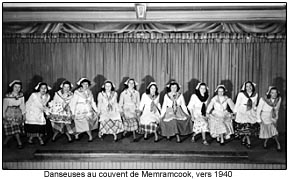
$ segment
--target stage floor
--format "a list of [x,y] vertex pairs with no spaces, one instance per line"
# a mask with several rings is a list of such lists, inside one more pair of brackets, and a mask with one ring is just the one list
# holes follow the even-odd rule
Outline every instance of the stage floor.
[[[159,136],[159,142],[155,143],[152,135],[148,140],[144,140],[141,135],[137,135],[138,141],[136,142],[132,142],[132,136],[129,132],[126,137],[118,140],[117,142],[113,142],[113,135],[108,135],[104,136],[103,140],[99,139],[96,132],[93,132],[94,138],[93,142],[87,142],[88,138],[86,134],[82,134],[79,141],[75,141],[69,144],[65,135],[58,136],[55,142],[52,142],[51,139],[46,139],[46,146],[40,146],[38,140],[34,139],[34,144],[32,145],[26,142],[25,137],[23,138],[24,144],[24,149],[17,149],[16,141],[11,139],[8,145],[2,148],[3,162],[28,161],[39,160],[35,154],[43,152],[51,152],[55,154],[63,152],[86,153],[119,153],[117,154],[125,153],[156,154],[193,154],[191,155],[200,154],[205,154],[212,155],[214,152],[218,154],[223,153],[247,154],[246,163],[255,163],[286,164],[287,150],[287,146],[285,134],[281,134],[279,138],[281,142],[282,152],[277,152],[275,142],[272,138],[268,141],[269,149],[263,149],[263,141],[256,138],[252,138],[252,148],[248,149],[240,143],[240,140],[236,139],[227,142],[224,146],[220,146],[217,142],[209,137],[208,138],[210,145],[206,146],[202,144],[201,136],[197,136],[197,141],[194,143],[190,142],[191,136],[182,136],[182,143],[176,143],[176,138],[174,137],[169,141],[165,138]],[[216,160],[211,157],[206,157],[202,161],[209,162],[213,162]],[[51,160],[51,157],[49,158],[42,157],[41,160]],[[145,160],[145,154],[141,157]],[[238,162],[236,157],[234,162]],[[122,136],[119,133],[119,138]],[[109,154],[105,155],[109,157]]]

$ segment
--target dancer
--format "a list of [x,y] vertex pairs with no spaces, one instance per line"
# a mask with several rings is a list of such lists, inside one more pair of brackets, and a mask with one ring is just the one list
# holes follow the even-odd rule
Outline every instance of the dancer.
[[141,133],[144,132],[144,140],[147,140],[147,137],[148,133],[154,133],[155,138],[153,142],[158,142],[158,135],[157,133],[159,128],[160,116],[161,107],[159,101],[159,96],[157,84],[155,82],[151,82],[146,88],[146,92],[142,94],[141,100],[139,108],[140,112],[142,113],[140,117],[140,126],[139,128]]
[[211,136],[212,137],[217,139],[217,142],[220,142],[220,145],[224,145],[224,138],[230,138],[230,135],[234,133],[232,122],[232,114],[228,112],[227,108],[229,105],[230,109],[234,109],[234,104],[232,100],[225,95],[223,94],[227,91],[224,85],[218,85],[215,91],[217,93],[211,100],[207,108],[207,112],[209,117],[209,128]]
[[257,109],[256,105],[257,103],[258,95],[255,90],[255,88],[256,84],[250,81],[246,81],[243,85],[241,89],[241,92],[239,92],[235,106],[234,111],[236,113],[236,117],[235,121],[237,122],[236,129],[236,135],[241,137],[241,141],[242,145],[246,145],[247,148],[250,149],[252,145],[251,144],[250,136],[252,136],[252,134],[256,133],[257,129],[256,125],[257,121],[256,109]]
[[268,147],[267,143],[269,139],[273,137],[277,145],[277,151],[281,152],[281,147],[280,143],[278,139],[278,132],[277,127],[278,115],[281,102],[280,92],[278,91],[276,87],[272,86],[270,86],[268,91],[265,96],[260,99],[259,104],[257,108],[257,118],[261,121],[260,126],[260,131],[259,138],[264,139],[265,139],[264,142],[263,146],[266,150]]
[[98,110],[91,91],[89,87],[91,84],[90,80],[86,78],[81,78],[77,83],[77,89],[76,89],[72,98],[69,104],[70,106],[74,121],[75,125],[76,132],[75,137],[76,140],[79,140],[79,136],[82,132],[83,134],[85,131],[89,138],[88,137],[88,142],[93,142],[92,131],[93,130],[98,128]]
[[99,138],[102,138],[103,134],[112,134],[114,137],[114,142],[118,141],[117,134],[124,131],[124,127],[121,119],[120,110],[119,106],[117,102],[117,94],[114,85],[111,81],[107,80],[103,83],[102,90],[98,95],[98,104],[100,112],[100,123],[99,134]]
[[193,122],[194,120],[193,132],[194,132],[191,140],[194,142],[196,141],[195,136],[201,133],[202,135],[203,142],[201,142],[205,145],[209,145],[209,144],[206,139],[206,132],[209,132],[208,123],[208,116],[206,116],[206,110],[209,96],[208,87],[206,84],[207,83],[198,83],[195,90],[195,94],[192,95],[190,101],[188,105],[188,108],[191,114],[192,118]]
[[73,86],[69,81],[63,81],[60,86],[61,89],[55,93],[53,100],[49,103],[50,111],[50,115],[47,117],[50,119],[52,127],[54,131],[54,133],[52,139],[53,143],[55,141],[56,137],[59,133],[63,134],[64,132],[67,137],[68,141],[68,142],[72,142],[72,139],[70,135],[74,133],[75,131],[75,125],[73,120],[72,119],[72,115],[69,104],[73,96],[73,94],[71,90]]
[[193,124],[188,113],[183,95],[179,92],[180,88],[179,84],[175,81],[171,81],[167,86],[167,94],[165,94],[161,114],[162,118],[160,122],[161,133],[162,135],[167,137],[168,141],[169,140],[171,136],[176,136],[177,142],[179,143],[181,142],[180,135],[187,135],[192,133]]
[[36,92],[32,93],[27,102],[26,103],[26,110],[25,131],[26,131],[28,138],[29,136],[28,142],[29,144],[33,144],[33,138],[38,138],[40,145],[45,145],[45,144],[42,138],[46,132],[45,128],[46,124],[46,120],[45,115],[49,115],[49,109],[47,106],[47,104],[50,98],[50,96],[47,91],[52,89],[47,84],[43,82],[39,82],[37,86],[35,88]]
[[136,90],[137,82],[134,81],[136,80],[129,78],[125,83],[125,88],[123,92],[121,93],[120,98],[119,104],[121,111],[121,115],[123,116],[123,120],[124,130],[123,136],[125,136],[127,132],[132,131],[133,135],[133,142],[136,142],[136,131],[138,128],[138,119],[137,112],[139,108],[140,98],[139,92]]
[[4,133],[6,137],[3,141],[5,147],[13,136],[15,137],[17,141],[17,145],[18,149],[22,149],[23,147],[22,142],[20,136],[20,134],[24,133],[24,126],[25,110],[25,106],[24,97],[22,91],[22,84],[20,80],[13,80],[9,85],[8,93],[5,96],[3,100],[3,123]]

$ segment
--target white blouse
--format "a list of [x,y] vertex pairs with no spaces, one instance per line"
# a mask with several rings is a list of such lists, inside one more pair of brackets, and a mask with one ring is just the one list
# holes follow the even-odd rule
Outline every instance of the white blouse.
[[[190,111],[192,116],[196,118],[200,117],[202,116],[202,112],[201,111],[203,103],[198,97],[196,94],[193,94],[190,99],[190,101],[187,107],[188,107],[189,111]],[[204,102],[207,107],[208,100]]]
[[159,110],[159,111],[161,110],[161,106],[159,102],[159,95],[154,99],[150,98],[148,94],[144,93],[143,94],[141,98],[139,109],[139,110],[143,112],[143,114],[145,114],[150,113],[151,107],[151,103],[154,102],[154,103],[157,107]]
[[225,96],[222,98],[218,97],[220,96],[217,96],[217,95],[213,97],[207,108],[207,113],[210,113],[212,109],[213,109],[220,112],[226,112],[227,110],[227,106],[228,104],[232,111],[234,108],[234,104],[232,100],[226,96]]
[[[247,110],[247,104],[248,98],[242,93],[244,92],[240,92],[237,97],[237,100],[233,111],[236,113],[241,112],[241,113],[245,113]],[[256,95],[252,97],[250,97],[252,101],[253,104],[252,107],[253,110],[256,110],[256,107],[258,96],[257,92]]]
[[276,121],[278,118],[279,109],[281,104],[281,98],[280,98],[275,107],[276,113],[276,117],[274,120],[271,115],[271,110],[272,112],[273,107],[269,105],[265,102],[263,98],[261,98],[258,105],[257,110],[257,117],[259,121],[263,121],[266,124],[268,124],[272,122],[272,120]]
[[75,115],[77,109],[76,108],[78,103],[82,103],[90,105],[95,112],[98,112],[98,110],[96,106],[96,104],[94,100],[92,92],[90,90],[84,91],[76,90],[74,93],[74,94],[69,104],[71,109],[72,114]]
[[35,92],[37,93],[32,93],[27,102],[26,103],[26,119],[25,123],[28,124],[46,125],[46,120],[44,116],[44,113],[48,113],[48,107],[46,106],[50,98],[50,95],[48,94],[43,95],[45,96],[41,96],[40,92]]
[[4,97],[3,102],[3,117],[5,117],[5,113],[8,107],[11,106],[19,106],[20,110],[21,109],[23,115],[25,112],[25,103],[23,94],[21,94],[18,96],[12,96],[12,94],[8,94]]
[[99,110],[101,114],[105,113],[110,112],[109,109],[108,110],[109,104],[112,108],[112,111],[111,112],[120,112],[120,108],[117,102],[117,94],[116,92],[112,92],[109,94],[113,96],[109,96],[104,92],[100,92],[98,95],[98,104]]
[[120,96],[119,105],[122,110],[123,110],[124,106],[128,105],[129,106],[133,105],[137,109],[139,108],[140,98],[139,92],[135,90],[134,89],[131,93],[130,91],[126,89],[126,90],[123,91]]
[[[162,104],[161,116],[163,117],[165,114],[168,107],[171,108],[173,107],[173,100],[170,99],[168,95],[169,94],[165,94],[164,99],[163,106]],[[177,100],[176,99],[177,105],[181,107],[184,113],[185,112],[188,116],[189,114],[187,110],[184,98],[182,94],[180,94]]]

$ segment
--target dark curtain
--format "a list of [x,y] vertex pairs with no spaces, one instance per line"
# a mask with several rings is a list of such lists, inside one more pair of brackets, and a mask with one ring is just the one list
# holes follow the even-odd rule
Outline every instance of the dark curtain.
[[286,108],[286,39],[264,39],[261,37],[255,38],[245,37],[233,39],[229,38],[202,39],[194,41],[179,41],[175,38],[170,38],[170,41],[163,40],[155,41],[154,39],[136,40],[128,41],[124,38],[109,40],[102,40],[86,38],[56,38],[52,40],[48,38],[30,39],[18,37],[14,38],[3,38],[3,70],[2,74],[3,82],[3,94],[6,92],[8,83],[15,79],[20,79],[23,83],[23,87],[26,97],[30,95],[35,85],[40,81],[44,81],[53,87],[53,91],[57,90],[59,85],[64,78],[74,83],[81,77],[87,77],[92,80],[92,88],[94,95],[99,91],[102,84],[105,79],[110,79],[115,83],[119,92],[122,90],[124,81],[129,77],[135,78],[139,83],[138,89],[142,94],[149,82],[156,81],[162,94],[161,101],[163,97],[165,84],[172,79],[177,80],[182,87],[180,91],[184,93],[187,104],[196,85],[200,81],[205,82],[209,85],[210,91],[210,96],[212,96],[216,86],[221,83],[226,85],[228,89],[228,94],[234,100],[244,81],[251,80],[257,83],[257,90],[259,96],[263,96],[267,90],[269,85],[275,85],[280,89],[283,100],[280,112],[280,122],[281,131],[285,130]]

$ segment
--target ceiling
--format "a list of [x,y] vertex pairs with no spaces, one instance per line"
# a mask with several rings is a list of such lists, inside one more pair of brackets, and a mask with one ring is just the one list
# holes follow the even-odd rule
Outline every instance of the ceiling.
[[262,21],[271,22],[286,21],[286,3],[143,3],[146,7],[146,16],[142,19],[138,19],[136,15],[135,3],[3,3],[3,22],[68,22],[101,22],[105,23],[110,22],[139,23],[153,22],[172,23],[206,22],[241,22],[239,21],[252,22]]

